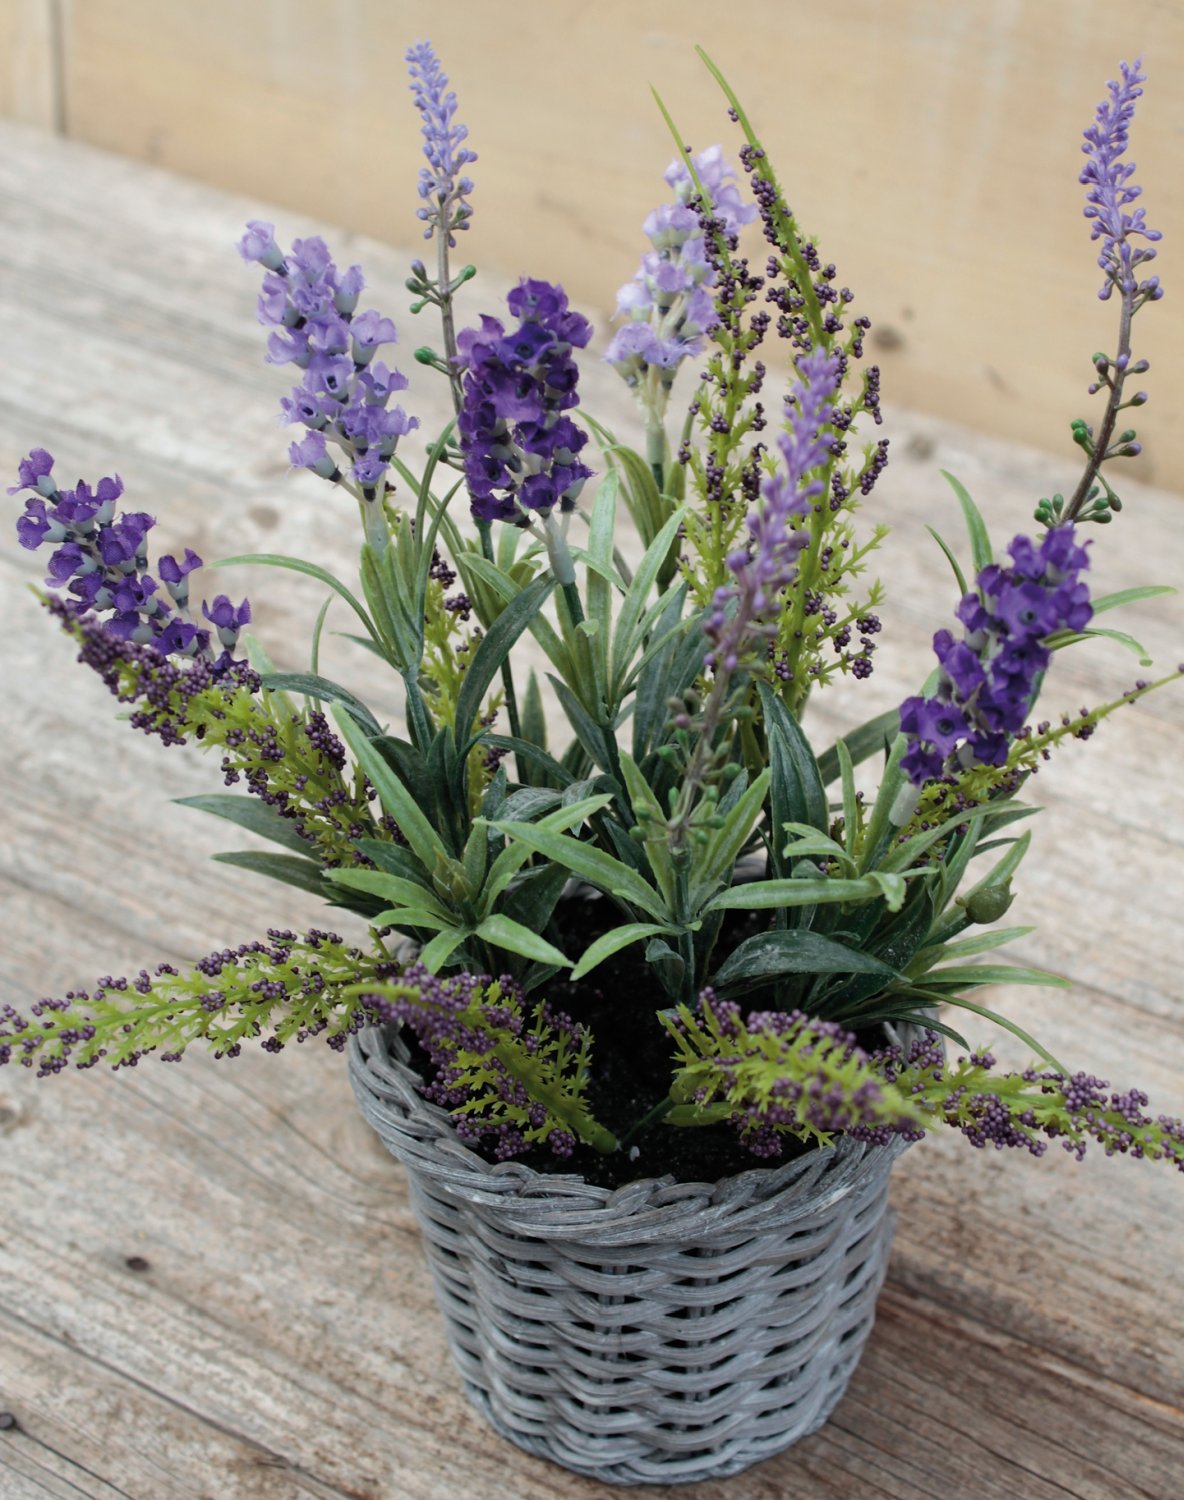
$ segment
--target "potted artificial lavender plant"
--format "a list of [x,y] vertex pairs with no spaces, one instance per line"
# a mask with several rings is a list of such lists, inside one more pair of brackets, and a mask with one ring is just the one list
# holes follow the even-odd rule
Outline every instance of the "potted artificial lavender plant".
[[[145,733],[217,751],[229,791],[191,800],[276,844],[226,861],[316,893],[363,920],[365,939],[278,928],[180,972],[168,966],[0,1016],[0,1060],[54,1073],[208,1046],[221,1057],[319,1035],[343,1051],[364,1113],[408,1170],[453,1347],[469,1392],[498,1429],[531,1450],[610,1481],[670,1481],[733,1473],[818,1427],[839,1398],[868,1334],[888,1254],[887,1179],[893,1158],[931,1127],[951,1126],[979,1147],[1102,1149],[1184,1165],[1184,1126],[1060,1062],[973,996],[982,985],[1052,977],[979,959],[1024,930],[1001,926],[1028,840],[1022,784],[1050,751],[1174,674],[1054,725],[1036,707],[1055,653],[1102,633],[1094,617],[1150,590],[1097,595],[1088,530],[1120,510],[1111,467],[1138,447],[1120,414],[1146,397],[1130,390],[1132,317],[1161,290],[1142,268],[1155,254],[1124,156],[1141,73],[1125,65],[1086,136],[1087,211],[1120,320],[1116,354],[1093,359],[1102,420],[1073,426],[1085,462],[1075,493],[1039,501],[1033,532],[998,550],[974,501],[955,483],[970,551],[939,541],[953,572],[950,628],[937,634],[933,668],[899,709],[817,746],[804,727],[810,696],[873,669],[881,591],[866,573],[885,528],[857,524],[884,464],[877,370],[862,361],[868,322],[798,225],[739,102],[711,64],[742,137],[738,174],[719,148],[677,156],[606,354],[638,398],[639,439],[611,433],[580,408],[578,378],[593,331],[555,283],[525,277],[506,297],[506,315],[457,330],[451,253],[470,216],[467,138],[436,58],[426,43],[408,54],[427,153],[419,211],[437,263],[411,267],[412,312],[439,313],[439,346],[416,353],[449,387],[456,415],[414,470],[397,449],[417,421],[396,402],[407,381],[380,357],[396,325],[362,303],[363,277],[313,238],[282,250],[270,225],[251,223],[239,249],[264,272],[259,305],[271,362],[297,367],[283,413],[301,432],[289,455],[353,499],[364,536],[355,587],[308,561],[268,555],[326,585],[308,673],[273,672],[261,650],[239,654],[251,608],[224,595],[191,607],[195,553],[148,562],[149,515],[118,510],[119,480],[61,489],[45,449],[21,463],[21,544],[50,549],[47,605]],[[318,673],[320,634],[333,601],[353,612],[359,668],[353,689]],[[964,1042],[957,1010],[984,1016],[1031,1046],[1033,1065],[1010,1074]],[[370,674],[394,671],[404,691],[405,722],[382,725],[365,703]],[[789,376],[775,401],[761,346],[779,341]],[[760,274],[739,249],[747,225],[766,239]],[[857,766],[880,762],[875,797],[857,791]],[[521,671],[528,635],[547,669]]]

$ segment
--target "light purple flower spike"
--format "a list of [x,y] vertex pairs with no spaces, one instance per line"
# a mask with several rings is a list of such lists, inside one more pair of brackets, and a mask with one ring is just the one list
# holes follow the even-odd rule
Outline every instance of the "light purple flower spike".
[[1121,79],[1109,82],[1109,97],[1097,106],[1095,123],[1084,132],[1083,152],[1090,158],[1078,179],[1088,188],[1085,216],[1092,220],[1091,238],[1104,241],[1098,263],[1107,276],[1098,296],[1106,301],[1114,289],[1155,301],[1163,294],[1157,276],[1140,283],[1134,273],[1139,265],[1155,258],[1156,250],[1146,247],[1136,250],[1131,243],[1131,235],[1158,242],[1162,233],[1146,226],[1144,208],[1126,211],[1143,190],[1131,182],[1136,164],[1121,161],[1129,142],[1129,126],[1145,79],[1139,58],[1134,65],[1120,63]]
[[424,238],[431,238],[435,230],[446,236],[449,247],[455,247],[454,232],[467,229],[472,210],[465,197],[474,190],[472,180],[460,174],[464,167],[478,159],[476,153],[461,144],[468,136],[467,126],[454,123],[457,104],[455,92],[448,89],[448,81],[430,43],[425,41],[412,46],[406,54],[416,106],[423,120],[424,153],[430,166],[420,169],[419,195],[425,204],[416,212],[425,225]]

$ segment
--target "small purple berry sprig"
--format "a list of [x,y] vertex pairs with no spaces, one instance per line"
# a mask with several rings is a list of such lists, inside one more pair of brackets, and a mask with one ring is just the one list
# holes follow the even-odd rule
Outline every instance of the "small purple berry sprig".
[[1010,543],[1011,568],[991,564],[980,571],[973,587],[961,600],[956,613],[964,628],[961,640],[945,629],[934,635],[934,649],[941,670],[936,695],[909,697],[900,706],[900,725],[909,742],[900,766],[914,787],[979,766],[1006,767],[1014,740],[1023,731],[1051,657],[1050,639],[1062,631],[1081,631],[1093,616],[1088,587],[1081,577],[1090,563],[1085,547],[1078,543],[1072,524],[1048,530],[1039,543],[1020,535]]
[[701,992],[695,1012],[683,1005],[662,1019],[676,1047],[669,1124],[687,1126],[727,1123],[737,1130],[743,1143],[757,1158],[779,1158],[786,1135],[820,1146],[830,1146],[838,1134],[877,1131],[915,1141],[924,1134],[924,1113],[901,1091],[892,1086],[842,1025],[806,1016],[801,1011],[745,1013],[737,1002],[721,1000],[710,987]]
[[[1141,1090],[1114,1091],[1106,1081],[1084,1072],[1069,1074],[1053,1069],[1028,1068],[1021,1071],[997,1072],[997,1060],[989,1053],[973,1053],[948,1064],[935,1032],[927,1031],[905,1048],[891,1047],[869,1053],[869,1061],[893,1088],[917,1105],[930,1120],[955,1128],[977,1148],[1020,1149],[1041,1157],[1057,1141],[1078,1160],[1083,1159],[1090,1145],[1100,1146],[1106,1155],[1127,1155],[1134,1159],[1162,1160],[1184,1172],[1184,1120],[1148,1113],[1149,1097]],[[883,1128],[857,1126],[851,1133],[857,1138],[880,1143],[887,1137]]]
[[1184,1120],[1147,1113],[1148,1096],[1140,1090],[1117,1091],[1093,1075],[1035,1068],[1001,1073],[990,1053],[972,1054],[949,1064],[937,1032],[924,1029],[907,1044],[865,1050],[839,1023],[818,1021],[799,1012],[744,1012],[735,1002],[723,1001],[707,988],[694,1013],[685,1005],[663,1019],[676,1047],[670,1124],[690,1126],[726,1122],[737,1130],[744,1145],[762,1160],[780,1157],[787,1136],[825,1147],[840,1133],[873,1146],[920,1139],[929,1129],[943,1124],[958,1130],[975,1148],[1018,1148],[1040,1157],[1057,1140],[1080,1161],[1091,1143],[1111,1154],[1165,1161],[1184,1171]]
[[1119,328],[1115,355],[1098,352],[1093,357],[1095,377],[1088,393],[1109,392],[1098,430],[1081,418],[1071,424],[1073,439],[1087,457],[1084,472],[1067,503],[1060,494],[1039,501],[1035,518],[1049,527],[1073,521],[1108,523],[1123,505],[1102,470],[1113,459],[1136,456],[1142,451],[1134,428],[1116,432],[1121,411],[1146,404],[1149,395],[1143,389],[1126,398],[1124,385],[1129,376],[1143,374],[1151,367],[1146,359],[1133,360],[1131,342],[1133,319],[1145,304],[1162,299],[1163,291],[1158,275],[1144,277],[1141,269],[1156,257],[1155,243],[1163,237],[1160,231],[1147,227],[1144,208],[1130,209],[1143,190],[1131,181],[1137,164],[1123,160],[1129,144],[1129,129],[1145,78],[1139,60],[1134,64],[1120,63],[1120,77],[1108,84],[1108,96],[1097,107],[1094,123],[1085,130],[1082,148],[1088,159],[1079,180],[1087,189],[1084,216],[1091,221],[1091,239],[1102,242],[1097,262],[1105,275],[1098,299],[1107,300],[1117,291],[1119,300]]
[[[156,520],[146,513],[115,511],[124,486],[119,476],[101,478],[94,487],[81,480],[74,489],[60,489],[53,475],[54,459],[45,449],[35,449],[19,464],[18,481],[7,493],[33,492],[15,526],[21,546],[30,551],[52,545],[46,585],[67,591],[71,615],[101,620],[103,629],[118,640],[152,648],[154,652],[204,662],[215,674],[230,668],[241,629],[252,619],[248,600],[236,605],[224,594],[201,606],[213,632],[196,623],[189,612],[190,574],[202,566],[202,559],[189,547],[181,560],[165,554],[156,565],[159,580],[148,571],[147,537]],[[216,636],[221,651],[214,650],[212,635]]]
[[280,403],[284,421],[305,427],[306,435],[288,448],[291,463],[352,489],[361,504],[367,537],[380,551],[386,540],[380,500],[398,441],[420,424],[390,399],[408,387],[407,377],[374,357],[382,346],[397,341],[394,321],[374,310],[356,311],[365,282],[360,265],[340,272],[321,237],[297,239],[287,255],[278,247],[272,224],[251,220],[237,246],[244,260],[261,264],[265,274],[257,306],[259,322],[269,329],[267,361],[274,364],[291,363],[304,372],[301,381]]
[[589,1078],[591,1039],[585,1027],[545,1003],[531,1009],[512,978],[464,973],[440,978],[413,962],[395,982],[370,987],[363,981],[354,987],[376,1023],[407,1025],[426,1053],[432,1069],[421,1090],[426,1098],[450,1112],[459,1138],[503,1161],[525,1153],[533,1145],[544,1145],[558,1158],[570,1157],[578,1140],[605,1154],[617,1150],[617,1139],[588,1112],[586,1093]]
[[331,932],[310,929],[303,937],[292,931],[273,929],[262,939],[216,951],[185,970],[164,962],[131,978],[104,976],[94,986],[30,1004],[27,1016],[9,1004],[0,1004],[0,1063],[36,1069],[39,1077],[57,1076],[72,1066],[83,1070],[101,1064],[117,1069],[133,1067],[153,1053],[162,1061],[179,1061],[187,1047],[204,1042],[217,1058],[237,1058],[245,1043],[258,1041],[266,1051],[278,1053],[289,1043],[320,1036],[340,1052],[350,1036],[372,1019],[353,991],[360,979],[382,984],[400,972],[384,954],[367,954]]
[[319,709],[288,713],[282,695],[264,690],[262,680],[245,660],[219,664],[200,658],[179,663],[154,648],[115,636],[91,615],[77,616],[60,599],[50,598],[47,607],[79,644],[78,660],[96,672],[109,691],[127,707],[130,726],[173,747],[195,742],[206,752],[218,752],[225,786],[240,785],[278,816],[290,838],[281,840],[321,866],[342,867],[366,863],[356,845],[362,837],[401,842],[403,837],[390,818],[373,808],[374,790],[365,777],[349,765],[344,748]]

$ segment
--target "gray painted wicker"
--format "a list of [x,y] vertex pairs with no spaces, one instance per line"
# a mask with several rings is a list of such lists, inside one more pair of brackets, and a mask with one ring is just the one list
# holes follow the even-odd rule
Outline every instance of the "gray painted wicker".
[[348,1067],[363,1114],[406,1168],[451,1345],[469,1396],[497,1431],[532,1453],[604,1482],[626,1484],[682,1482],[734,1474],[818,1429],[840,1399],[872,1326],[876,1297],[885,1273],[893,1227],[887,1200],[889,1172],[903,1144],[869,1148],[849,1140],[775,1168],[753,1169],[710,1186],[644,1179],[612,1192],[569,1176],[541,1174],[517,1162],[489,1164],[457,1141],[445,1112],[421,1099],[399,1035],[370,1029],[352,1039]]

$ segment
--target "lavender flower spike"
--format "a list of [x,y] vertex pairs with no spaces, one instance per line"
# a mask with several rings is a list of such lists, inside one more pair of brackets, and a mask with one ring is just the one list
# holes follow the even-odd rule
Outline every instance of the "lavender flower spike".
[[975,588],[964,596],[956,612],[966,634],[958,641],[948,629],[937,632],[933,644],[942,671],[936,697],[910,697],[900,707],[901,730],[911,741],[900,765],[914,787],[975,765],[1006,766],[1012,742],[1022,729],[1038,692],[1040,678],[1052,659],[1047,639],[1062,630],[1081,631],[1093,615],[1088,588],[1080,576],[1090,561],[1071,524],[1049,529],[1038,546],[1026,536],[1017,536],[1010,545],[1012,568],[989,565],[978,573]]
[[468,137],[467,127],[454,123],[457,101],[430,43],[423,41],[410,48],[406,54],[416,106],[423,119],[424,153],[430,166],[420,169],[419,194],[425,205],[416,212],[425,223],[424,239],[430,239],[436,230],[447,237],[448,247],[455,248],[454,232],[467,229],[472,210],[465,197],[474,189],[469,177],[457,175],[465,166],[477,160],[476,153],[460,144]]
[[1085,216],[1092,220],[1091,238],[1104,241],[1098,263],[1107,277],[1098,295],[1105,301],[1116,287],[1123,294],[1156,301],[1163,293],[1156,276],[1139,283],[1134,273],[1139,265],[1155,258],[1154,248],[1135,249],[1129,240],[1134,234],[1153,242],[1162,238],[1160,231],[1147,228],[1142,207],[1127,213],[1128,206],[1141,195],[1141,188],[1130,183],[1136,164],[1120,160],[1128,147],[1128,129],[1145,79],[1139,59],[1133,66],[1121,62],[1121,81],[1113,80],[1108,84],[1109,98],[1098,105],[1095,123],[1085,131],[1082,149],[1089,159],[1079,178],[1088,189]]

